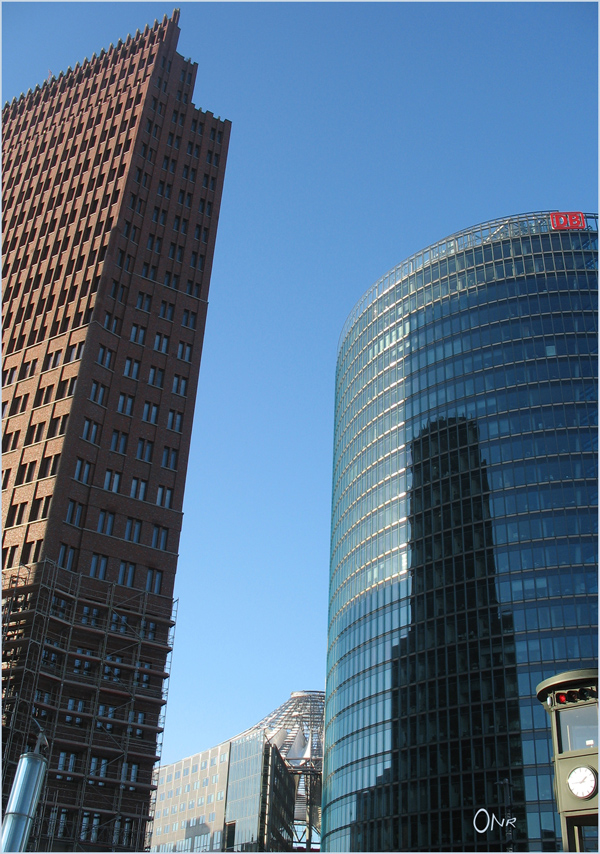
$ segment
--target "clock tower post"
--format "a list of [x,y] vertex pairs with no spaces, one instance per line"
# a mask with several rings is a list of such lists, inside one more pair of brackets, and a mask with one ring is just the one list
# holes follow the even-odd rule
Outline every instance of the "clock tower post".
[[550,714],[552,730],[555,798],[560,816],[564,851],[577,852],[587,850],[585,845],[586,827],[597,827],[598,819],[598,671],[591,668],[560,673],[541,682],[536,689],[538,699]]

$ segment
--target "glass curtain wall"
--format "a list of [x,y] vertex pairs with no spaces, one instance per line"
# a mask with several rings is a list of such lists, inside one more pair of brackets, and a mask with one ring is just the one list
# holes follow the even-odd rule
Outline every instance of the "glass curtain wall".
[[241,737],[231,742],[230,765],[226,807],[225,834],[225,851],[292,851],[295,792],[295,783],[278,750],[267,738],[263,730],[254,734]]
[[597,216],[586,215],[584,229],[553,230],[549,211],[495,220],[457,234],[404,261],[367,292],[348,318],[339,342],[336,387],[322,846],[325,851],[423,851],[560,850],[560,829],[553,802],[548,717],[534,696],[540,680],[567,669],[597,666]]

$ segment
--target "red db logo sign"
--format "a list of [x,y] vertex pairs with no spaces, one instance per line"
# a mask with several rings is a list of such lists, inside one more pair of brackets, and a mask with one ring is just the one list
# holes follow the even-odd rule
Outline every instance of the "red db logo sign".
[[551,214],[551,224],[552,228],[557,230],[574,229],[584,229],[586,225],[584,214],[581,212],[556,212]]

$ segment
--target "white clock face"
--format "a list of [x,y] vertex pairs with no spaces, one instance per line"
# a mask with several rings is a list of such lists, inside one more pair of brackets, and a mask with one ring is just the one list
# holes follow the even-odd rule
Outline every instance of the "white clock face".
[[592,768],[586,766],[582,766],[574,769],[568,776],[567,781],[569,788],[574,795],[580,798],[587,798],[595,793],[597,786],[597,780],[595,772]]

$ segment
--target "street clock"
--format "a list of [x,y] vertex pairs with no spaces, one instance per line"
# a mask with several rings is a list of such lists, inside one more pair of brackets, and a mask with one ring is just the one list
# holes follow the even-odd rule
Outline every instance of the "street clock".
[[578,766],[571,771],[567,778],[567,784],[571,792],[577,797],[583,799],[588,799],[597,792],[597,775],[595,770],[588,766]]

